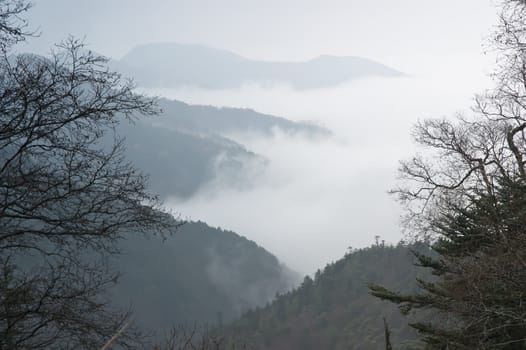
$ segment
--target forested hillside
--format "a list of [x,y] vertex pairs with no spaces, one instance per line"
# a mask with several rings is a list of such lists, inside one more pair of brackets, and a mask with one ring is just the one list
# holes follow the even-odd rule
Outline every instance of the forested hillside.
[[285,350],[289,349],[316,350],[323,349],[327,350],[352,349],[360,350],[379,349],[385,346],[384,339],[383,317],[385,317],[392,332],[392,340],[399,348],[410,344],[411,340],[416,338],[414,331],[410,329],[397,307],[389,303],[381,301],[369,294],[368,285],[372,283],[378,283],[407,292],[416,291],[415,278],[426,273],[420,268],[413,265],[414,257],[411,251],[413,249],[428,253],[428,249],[422,245],[410,246],[400,244],[396,246],[375,245],[369,248],[352,251],[343,258],[325,267],[324,271],[318,271],[312,279],[306,276],[300,287],[290,292],[280,295],[270,304],[247,312],[240,318],[220,331],[237,339],[256,349]]
[[203,186],[212,182],[216,179],[221,178],[224,184],[241,187],[250,185],[252,171],[255,169],[264,170],[267,159],[248,150],[244,146],[226,138],[216,135],[196,134],[168,128],[158,127],[140,121],[133,125],[122,125],[120,129],[123,135],[126,135],[127,153],[128,158],[139,168],[149,175],[148,186],[153,192],[159,194],[164,199],[171,196],[187,197],[193,194]]
[[324,128],[316,125],[303,122],[295,122],[281,117],[260,113],[251,109],[244,108],[218,107],[202,105],[192,105],[177,100],[159,99],[159,105],[163,111],[162,115],[154,120],[155,124],[190,132],[206,133],[227,136],[232,133],[247,132],[255,134],[270,136],[273,132],[278,131],[289,134],[300,134],[309,137],[318,138],[331,136],[331,132]]
[[161,195],[163,199],[173,196],[186,198],[190,196],[203,187],[216,181],[220,181],[222,186],[228,186],[234,188],[243,188],[251,186],[257,175],[264,171],[268,160],[229,138],[230,133],[248,133],[264,137],[271,137],[274,132],[280,132],[290,135],[300,135],[310,138],[325,138],[331,135],[330,130],[314,125],[295,122],[279,117],[259,113],[250,109],[227,108],[218,108],[210,106],[191,105],[175,100],[160,99],[159,103],[162,113],[154,118],[141,118],[132,124],[124,123],[118,126],[119,133],[125,137],[126,155],[137,167],[150,176],[148,183],[150,190]]
[[118,284],[110,291],[115,304],[123,307],[132,306],[135,321],[146,329],[166,329],[184,323],[210,324],[211,326],[230,321],[248,309],[267,303],[279,292],[284,293],[299,283],[299,275],[280,263],[276,257],[255,243],[233,232],[211,227],[201,222],[188,222],[181,226],[174,235],[163,239],[157,236],[129,235],[120,243],[121,255],[115,257],[115,267],[122,275]]

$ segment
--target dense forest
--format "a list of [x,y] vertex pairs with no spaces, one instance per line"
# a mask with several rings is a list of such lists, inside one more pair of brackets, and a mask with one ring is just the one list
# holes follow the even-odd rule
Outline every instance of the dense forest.
[[409,328],[398,308],[369,295],[368,284],[379,283],[409,293],[418,291],[414,278],[428,277],[426,271],[414,265],[415,259],[412,251],[431,254],[429,249],[424,245],[408,245],[400,244],[396,246],[378,245],[351,251],[343,258],[326,266],[322,271],[318,271],[313,278],[306,276],[300,286],[292,291],[276,296],[275,300],[265,306],[247,312],[241,317],[218,331],[256,349],[381,349],[384,345],[383,317],[389,323],[393,341],[399,345],[409,346],[416,343],[416,333]]
[[300,276],[279,262],[277,258],[255,243],[233,232],[211,227],[201,222],[187,222],[178,228],[174,235],[165,238],[148,235],[128,235],[120,244],[121,254],[114,258],[115,269],[121,272],[119,283],[110,290],[111,298],[116,306],[124,307],[131,306],[133,310],[133,319],[144,328],[162,333],[174,325],[187,324],[207,325],[214,327],[221,323],[229,322],[248,309],[268,303],[278,293],[283,293],[289,290],[299,282]]

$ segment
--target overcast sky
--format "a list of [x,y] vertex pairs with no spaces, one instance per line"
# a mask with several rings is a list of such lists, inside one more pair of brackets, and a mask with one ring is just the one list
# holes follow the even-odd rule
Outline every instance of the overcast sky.
[[358,0],[147,0],[34,0],[35,6],[31,11],[30,21],[41,29],[42,37],[32,43],[32,47],[44,52],[52,43],[63,39],[67,33],[87,38],[93,49],[111,57],[119,58],[135,45],[149,42],[172,41],[203,44],[231,50],[250,58],[277,60],[298,60],[311,58],[320,54],[353,55],[368,57],[406,71],[418,69],[434,58],[444,62],[479,60],[482,40],[489,32],[496,13],[491,0],[401,0],[397,1],[387,0],[368,1]]
[[410,74],[409,78],[385,80],[364,80],[338,87],[308,91],[296,91],[286,86],[245,86],[238,89],[211,91],[196,89],[182,89],[155,93],[192,103],[246,107],[296,120],[313,120],[332,129],[336,135],[334,139],[317,144],[278,135],[272,139],[254,139],[241,134],[235,138],[272,161],[261,185],[249,191],[237,191],[211,186],[189,200],[172,199],[169,203],[184,216],[236,231],[261,244],[295,269],[309,273],[342,256],[349,246],[358,247],[369,245],[377,234],[393,243],[402,238],[399,222],[400,208],[386,193],[395,181],[397,160],[409,157],[414,150],[409,137],[410,126],[419,118],[451,116],[460,111],[469,111],[472,96],[489,86],[487,75],[491,70],[492,56],[483,54],[483,44],[491,33],[498,12],[490,0],[376,0],[148,0],[35,0],[29,18],[32,26],[40,29],[42,36],[29,42],[23,49],[45,53],[52,44],[65,38],[67,33],[85,38],[91,49],[114,58],[120,58],[135,45],[153,42],[195,43],[233,51],[248,58],[283,61],[310,59],[322,54],[347,55],[367,57]]

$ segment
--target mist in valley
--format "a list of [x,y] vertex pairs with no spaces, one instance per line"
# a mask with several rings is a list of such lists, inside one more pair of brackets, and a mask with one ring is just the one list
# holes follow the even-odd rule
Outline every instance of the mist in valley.
[[[387,1],[374,4],[336,1],[324,2],[271,1],[263,3],[232,0],[225,2],[195,1],[157,1],[145,10],[141,2],[116,0],[107,4],[100,1],[79,5],[84,15],[74,21],[61,11],[64,0],[55,0],[46,3],[37,1],[31,19],[41,24],[42,34],[40,40],[28,40],[28,47],[35,51],[46,52],[43,48],[64,38],[64,31],[84,37],[93,50],[118,60],[139,44],[175,42],[197,44],[230,51],[243,57],[274,62],[293,62],[306,61],[322,55],[357,56],[367,57],[407,75],[402,77],[359,78],[333,87],[296,90],[285,82],[246,83],[241,87],[226,89],[208,89],[189,85],[175,88],[138,87],[137,91],[194,104],[247,108],[296,121],[307,121],[327,128],[333,133],[332,137],[315,140],[276,131],[273,136],[238,133],[227,135],[250,151],[268,158],[267,168],[243,169],[250,181],[248,186],[232,186],[232,181],[219,175],[190,197],[166,199],[166,204],[183,218],[191,218],[236,231],[259,242],[292,267],[304,273],[310,273],[343,255],[349,247],[362,247],[371,244],[377,234],[388,242],[395,243],[403,237],[399,223],[400,208],[386,192],[395,184],[397,163],[413,153],[410,128],[418,118],[454,116],[458,112],[469,112],[474,95],[490,85],[487,77],[494,57],[483,46],[495,17],[491,2],[457,2],[425,4],[409,0],[395,5]],[[45,4],[52,4],[60,10],[51,12]],[[111,19],[117,12],[120,19],[117,23]],[[169,70],[178,70],[176,60]],[[471,19],[469,27],[465,22],[466,17]]]
[[[400,225],[401,208],[387,192],[395,185],[398,161],[408,157],[414,149],[410,134],[411,127],[419,118],[452,116],[459,112],[469,114],[474,95],[483,86],[489,85],[489,78],[472,68],[435,78],[414,76],[395,78],[375,78],[363,79],[332,88],[308,90],[297,90],[282,84],[263,86],[252,84],[238,89],[220,90],[207,90],[192,88],[145,90],[146,92],[195,104],[249,108],[298,121],[306,121],[326,127],[333,133],[331,137],[314,139],[306,135],[290,135],[277,129],[271,137],[255,133],[236,133],[229,137],[269,160],[267,168],[251,171],[252,185],[239,189],[228,185],[228,179],[217,178],[189,199],[169,198],[166,204],[186,217],[204,220],[210,224],[229,228],[261,243],[290,266],[304,273],[312,273],[324,265],[341,257],[351,247],[361,247],[373,244],[376,234],[387,242],[395,243],[404,238]],[[451,85],[453,80],[467,83]]]
[[[369,283],[401,283],[401,289],[415,287],[405,280],[428,275],[416,270],[410,250],[430,252],[419,243],[397,244],[411,239],[401,224],[403,209],[389,191],[397,185],[400,161],[420,152],[411,137],[415,122],[428,118],[452,119],[459,115],[471,115],[475,96],[491,87],[496,54],[487,44],[496,18],[493,1],[453,1],[426,3],[417,0],[365,2],[352,1],[204,0],[102,1],[36,0],[27,17],[36,28],[35,34],[15,45],[14,54],[30,52],[50,58],[50,47],[71,35],[82,38],[78,56],[101,54],[108,62],[95,61],[97,69],[115,71],[134,81],[129,98],[154,98],[158,111],[136,108],[134,123],[122,123],[125,107],[115,113],[120,122],[112,126],[123,139],[123,157],[146,176],[137,187],[160,197],[162,204],[151,208],[170,233],[156,232],[157,226],[139,230],[130,225],[112,247],[109,262],[123,277],[107,291],[113,306],[135,309],[139,325],[159,330],[170,325],[188,322],[203,323],[228,331],[226,324],[238,325],[256,339],[258,326],[287,344],[291,330],[316,329],[326,332],[326,324],[344,324],[359,335],[372,334],[383,311],[396,319],[395,334],[405,334],[407,327],[396,309],[371,297]],[[340,329],[327,335],[336,350],[349,345],[337,342]],[[371,305],[371,317],[359,311]],[[120,82],[104,92],[112,91],[126,85]],[[286,329],[273,335],[278,322]],[[349,294],[357,304],[346,303]],[[68,15],[74,6],[76,16]]]

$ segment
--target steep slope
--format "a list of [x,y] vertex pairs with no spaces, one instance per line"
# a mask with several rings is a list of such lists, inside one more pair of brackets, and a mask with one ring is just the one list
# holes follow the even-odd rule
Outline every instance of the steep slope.
[[[160,99],[159,104],[163,112],[157,117],[139,119],[134,125],[123,123],[118,127],[118,134],[126,138],[127,159],[131,160],[135,166],[150,176],[149,186],[152,191],[161,195],[163,199],[173,196],[187,198],[204,186],[212,184],[236,188],[243,188],[251,186],[257,174],[261,174],[267,164],[267,159],[252,152],[242,145],[227,138],[232,133],[253,133],[268,137],[276,130],[289,134],[298,134],[313,138],[327,137],[332,134],[327,129],[305,123],[294,122],[280,117],[259,113],[251,109],[228,108],[218,108],[210,106],[191,105],[175,100]],[[47,57],[31,54],[22,54],[26,59],[51,63]]]
[[116,304],[123,307],[133,306],[135,322],[149,329],[165,329],[181,323],[208,323],[212,325],[230,321],[248,309],[265,303],[272,299],[277,292],[284,292],[292,288],[299,280],[299,276],[278,261],[276,257],[255,243],[233,232],[210,227],[200,222],[189,222],[180,227],[174,235],[163,241],[160,237],[147,237],[139,235],[130,235],[119,246],[124,253],[115,260],[115,268],[122,273],[120,281],[111,293]]
[[250,311],[220,331],[253,346],[254,349],[290,350],[347,349],[365,350],[370,349],[380,349],[384,346],[383,331],[383,316],[388,320],[392,333],[393,343],[402,347],[404,340],[416,338],[396,307],[371,296],[368,291],[368,285],[372,283],[380,284],[396,290],[407,291],[415,289],[415,277],[426,272],[413,265],[413,257],[410,249],[427,249],[422,247],[400,245],[396,247],[376,246],[352,252],[340,260],[327,266],[323,271],[316,274],[314,280],[306,276],[301,286],[293,291],[280,296],[267,306]]
[[159,104],[163,111],[163,116],[155,120],[156,125],[160,125],[184,131],[224,135],[239,132],[245,132],[260,134],[268,136],[278,129],[282,132],[290,134],[301,134],[305,136],[318,138],[331,136],[331,132],[325,128],[315,125],[302,122],[296,122],[280,117],[259,113],[251,109],[232,108],[224,107],[220,108],[211,106],[195,105],[190,105],[180,101],[174,100],[160,99]]
[[262,114],[249,109],[225,108],[218,108],[210,106],[190,105],[179,101],[162,99],[158,102],[163,112],[160,116],[140,119],[133,124],[122,123],[117,131],[126,138],[127,158],[144,172],[150,175],[150,189],[164,198],[174,196],[186,198],[192,195],[202,187],[214,183],[220,186],[227,186],[231,188],[243,188],[250,187],[258,174],[262,174],[268,162],[265,158],[252,152],[242,145],[227,138],[232,133],[243,133],[258,134],[263,137],[267,137],[277,130],[289,134],[298,134],[310,138],[322,138],[331,136],[330,131],[318,126],[290,121],[283,118]]
[[123,124],[119,127],[119,133],[126,137],[126,156],[137,167],[149,176],[148,186],[155,193],[159,193],[163,199],[171,196],[184,197],[190,196],[202,187],[215,181],[221,181],[222,186],[238,187],[249,186],[253,178],[253,173],[265,169],[266,159],[248,150],[243,146],[228,139],[215,135],[190,133],[177,130],[154,126],[144,121],[139,121],[133,125]]
[[309,61],[301,62],[268,62],[247,59],[228,51],[201,46],[173,43],[158,43],[139,46],[134,48],[119,61],[114,62],[115,67],[122,72],[135,78],[139,85],[145,87],[167,87],[194,86],[211,89],[235,88],[247,83],[260,83],[277,82],[286,83],[300,89],[307,89],[334,86],[355,79],[374,76],[391,77],[402,76],[400,72],[381,64],[365,58],[355,57],[320,56]]

